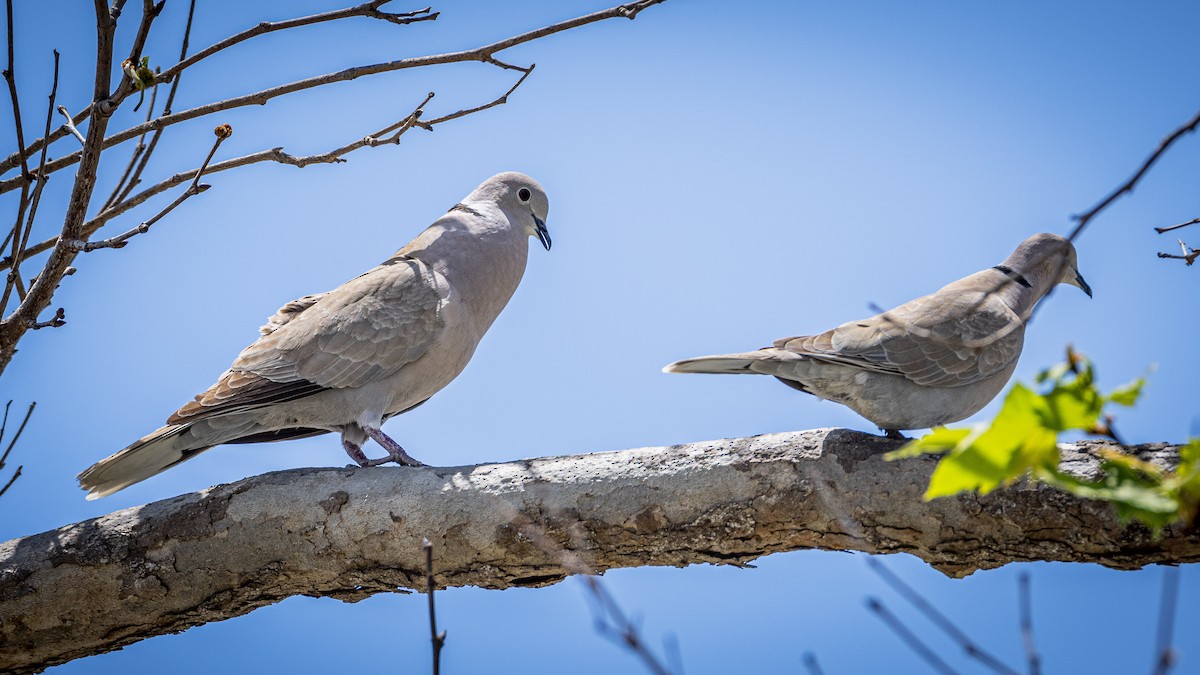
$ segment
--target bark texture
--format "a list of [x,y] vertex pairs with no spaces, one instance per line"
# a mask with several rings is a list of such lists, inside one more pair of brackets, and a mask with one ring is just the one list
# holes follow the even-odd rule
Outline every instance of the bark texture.
[[[900,443],[853,431],[826,429],[670,446],[472,466],[410,469],[399,467],[297,469],[258,476],[0,544],[0,671],[30,672],[206,622],[227,619],[297,594],[357,601],[374,593],[425,588],[422,537],[434,542],[437,585],[497,588],[550,585],[579,570],[577,559],[594,571],[642,565],[741,564],[772,552],[809,548],[912,553],[952,577],[1024,560],[1080,561],[1127,569],[1160,562],[1190,562],[1200,559],[1200,535],[1172,529],[1157,543],[1143,527],[1119,525],[1109,505],[1088,502],[1042,486],[1019,485],[982,498],[968,495],[925,503],[920,499],[936,460],[928,457],[886,463],[880,455]],[[1086,444],[1064,448],[1067,469],[1086,476],[1098,467]],[[1177,460],[1176,446],[1152,445],[1129,449],[1170,467]]]

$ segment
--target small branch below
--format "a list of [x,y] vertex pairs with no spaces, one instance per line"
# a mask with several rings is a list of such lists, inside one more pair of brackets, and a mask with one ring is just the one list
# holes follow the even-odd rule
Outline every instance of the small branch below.
[[1160,234],[1179,229],[1195,224],[1200,223],[1200,218],[1196,218],[1189,221],[1171,226],[1167,227],[1154,227],[1155,231]]
[[1200,255],[1200,249],[1190,248],[1181,240],[1177,240],[1182,251],[1182,255],[1172,254],[1164,252],[1160,252],[1156,255],[1161,259],[1177,259],[1184,260],[1186,266],[1191,266]]

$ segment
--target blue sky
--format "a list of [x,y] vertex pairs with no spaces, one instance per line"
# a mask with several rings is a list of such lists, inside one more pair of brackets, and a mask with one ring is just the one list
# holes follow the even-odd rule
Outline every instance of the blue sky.
[[[1029,233],[1069,231],[1071,220],[1127,178],[1163,136],[1200,109],[1194,37],[1200,18],[1196,3],[730,3],[672,0],[637,19],[592,25],[507,51],[503,58],[538,68],[507,105],[405,138],[400,146],[358,151],[339,166],[257,166],[207,177],[212,186],[124,249],[84,255],[56,297],[70,321],[65,328],[28,335],[3,379],[3,397],[39,405],[14,458],[25,473],[4,498],[0,537],[15,537],[267,471],[347,461],[334,437],[219,449],[105,500],[85,503],[73,475],[152,429],[215,379],[273,311],[287,300],[334,287],[392,253],[486,177],[503,170],[526,171],[548,189],[553,252],[532,249],[524,282],[461,376],[428,404],[384,427],[419,459],[445,466],[835,426],[874,430],[849,410],[797,394],[767,378],[663,375],[658,369],[675,358],[758,347],[776,338],[819,331],[925,293],[1001,260]],[[1097,360],[1102,387],[1116,386],[1157,365],[1141,405],[1120,415],[1117,426],[1132,442],[1179,441],[1200,433],[1196,378],[1196,270],[1154,256],[1178,246],[1151,228],[1196,218],[1200,148],[1195,137],[1182,140],[1137,189],[1094,222],[1077,242],[1081,270],[1096,292],[1093,300],[1069,288],[1053,294],[1030,328],[1016,378],[1028,381],[1071,343]],[[900,606],[856,554],[807,551],[769,556],[752,570],[704,566],[610,571],[604,581],[655,644],[675,635],[686,673],[799,671],[801,653],[814,649],[827,672],[922,672],[922,664],[863,608],[863,597],[878,594],[927,636],[933,630]],[[1014,588],[1021,568],[1033,574],[1035,621],[1048,672],[1140,672],[1151,664],[1161,569],[1119,573],[1089,565],[1029,564],[949,580],[912,557],[890,556],[886,561],[997,654],[1020,663]],[[429,659],[424,597],[396,595],[353,604],[303,598],[61,667],[59,673],[243,670],[426,672]],[[328,151],[402,117],[432,89],[431,117],[489,100],[511,86],[513,75],[476,63],[371,77],[174,127],[152,166],[151,177],[197,166],[221,121],[235,128],[217,159],[281,145],[295,154]],[[176,109],[352,65],[472,47],[609,5],[603,2],[449,2],[437,22],[399,27],[360,20],[260,38],[186,73]],[[595,633],[580,583],[535,590],[452,589],[438,596],[446,672],[603,673],[637,671],[630,656]],[[73,111],[85,106],[91,67],[90,7],[57,1],[17,4],[18,75],[30,137],[40,129],[53,47],[64,53],[60,99]],[[192,43],[197,48],[260,21],[337,8],[338,2],[201,3]],[[1179,618],[1184,672],[1198,672],[1199,576],[1186,568]],[[170,0],[147,50],[153,63],[173,64],[187,3]],[[105,159],[100,194],[124,166],[127,146]],[[976,673],[951,644],[931,636],[950,662]],[[113,225],[114,234],[153,214],[152,205]],[[48,187],[45,204],[60,203],[65,180]],[[43,229],[62,214],[44,204]],[[11,129],[10,110],[0,105],[0,128]],[[124,109],[111,128],[135,121]]]

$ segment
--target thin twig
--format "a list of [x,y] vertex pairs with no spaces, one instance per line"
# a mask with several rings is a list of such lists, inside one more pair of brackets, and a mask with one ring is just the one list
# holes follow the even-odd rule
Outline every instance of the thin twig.
[[946,675],[956,675],[956,672],[929,647],[925,644],[896,617],[876,598],[868,597],[866,603],[868,609],[874,613],[911,649],[935,670]]
[[[4,467],[8,457],[16,443],[19,439],[36,406],[36,402],[32,402],[29,407],[22,421],[17,430],[0,459],[0,470]],[[3,426],[0,426],[0,440],[2,440],[7,421],[9,405],[13,402],[10,400],[5,407]]]
[[[20,260],[24,258],[43,191],[47,181],[44,177],[37,181],[33,192],[28,214],[20,241],[16,248],[16,259]],[[57,50],[53,50],[54,65],[52,86],[46,116],[45,129],[47,134],[52,124],[59,78],[60,54]],[[41,176],[47,162],[47,149],[44,145],[40,152],[37,176]],[[23,301],[26,293],[20,283],[19,270],[15,270],[19,295]]]
[[1009,667],[994,656],[984,650],[970,638],[949,619],[935,608],[918,592],[908,585],[882,563],[874,557],[867,557],[866,561],[869,567],[891,587],[937,626],[962,648],[967,655],[979,661],[995,672],[1007,675],[1020,675],[1017,671]]
[[1160,234],[1175,230],[1195,224],[1200,223],[1200,218],[1196,218],[1189,221],[1167,227],[1154,227],[1155,231]]
[[1091,209],[1083,214],[1075,217],[1077,224],[1066,239],[1073,242],[1092,219],[1123,195],[1132,192],[1140,180],[1167,150],[1181,137],[1195,131],[1200,124],[1200,111],[1191,119],[1164,138],[1155,150],[1143,163],[1131,178],[1117,188]]
[[[22,228],[29,203],[29,186],[32,179],[28,165],[28,153],[23,150],[25,146],[20,104],[15,79],[13,0],[6,0],[7,58],[7,66],[2,73],[8,87],[13,113],[21,175],[23,179],[16,218],[11,230],[11,254],[14,260],[19,258]],[[0,313],[6,310],[13,290],[21,285],[18,267],[13,267],[7,278],[3,293],[0,297]],[[45,176],[39,176],[39,181],[45,181]],[[22,301],[25,293],[20,292]]]
[[[148,130],[156,130],[221,111],[253,105],[263,105],[275,98],[300,91],[330,84],[349,81],[366,76],[420,67],[472,61],[477,61],[505,68],[512,67],[495,61],[494,55],[506,49],[564,31],[611,18],[633,18],[644,9],[666,0],[640,0],[571,19],[469,50],[417,57],[354,67],[331,73],[295,81],[256,92],[202,105],[167,116],[162,115],[149,122],[130,127],[105,139],[102,148],[108,148],[136,137]],[[47,170],[51,172],[60,170],[79,161],[80,152],[75,152],[48,163]],[[19,176],[0,182],[0,194],[19,187],[26,179]]]
[[59,105],[56,110],[66,119],[63,126],[69,133],[79,140],[81,145],[86,144],[86,140],[80,131],[76,127],[66,107]]
[[433,545],[426,537],[422,542],[426,563],[426,575],[432,650],[432,675],[440,675],[440,654],[446,638],[446,630],[438,632],[434,599],[435,581],[433,573]]
[[1163,252],[1159,252],[1156,256],[1162,259],[1180,259],[1185,261],[1185,265],[1191,266],[1200,255],[1200,249],[1191,249],[1181,240],[1177,240],[1183,253],[1182,255],[1171,254]]
[[[141,176],[156,148],[164,130],[160,129],[155,131],[133,174],[113,204],[126,199],[129,194],[141,181]],[[187,55],[194,16],[196,0],[190,0],[187,20],[181,42],[180,61],[184,60]],[[172,114],[173,104],[181,79],[181,74],[173,78],[161,116],[168,116]],[[151,120],[154,103],[153,96],[151,106],[147,113],[147,121]],[[101,211],[107,210],[112,204],[105,204]],[[156,78],[156,82],[161,81],[161,72]],[[140,145],[145,135],[141,135],[138,140]]]
[[1175,566],[1164,567],[1163,584],[1157,630],[1156,647],[1158,656],[1153,671],[1154,675],[1167,675],[1177,661],[1178,655],[1172,645],[1174,625],[1179,591],[1179,568]]
[[431,131],[435,125],[456,119],[507,103],[507,99],[526,79],[533,71],[536,64],[532,64],[527,68],[515,68],[523,73],[521,77],[503,94],[495,99],[483,105],[458,111],[445,116],[426,121],[417,121],[416,125],[427,131]]
[[14,473],[2,488],[0,488],[0,496],[3,496],[16,480],[22,475],[23,465],[19,465]]
[[[343,162],[342,156],[358,149],[399,143],[400,136],[415,126],[423,111],[423,107],[434,97],[431,91],[416,109],[400,120],[376,132],[329,152],[305,156],[291,155],[279,147],[215,163],[205,169],[204,176],[239,167],[262,162],[271,161],[301,168],[314,164]],[[83,236],[88,237],[109,221],[169,189],[193,179],[199,169],[189,169],[164,180],[106,209],[87,222],[83,229]],[[57,244],[58,238],[53,237],[26,249],[20,261],[52,248]],[[0,261],[0,271],[11,267],[12,257],[6,257]]]
[[[137,166],[138,161],[147,148],[145,141],[145,134],[139,136],[136,145],[132,152],[128,163],[125,169],[107,200],[103,204],[101,210],[108,208],[119,199],[126,189],[127,180],[130,191],[137,183],[130,180]],[[156,103],[158,88],[157,82],[151,89],[151,98],[146,114],[147,121],[152,118]]]
[[204,175],[212,158],[219,147],[232,133],[229,125],[221,125],[215,130],[216,139],[200,168],[196,171],[191,185],[172,202],[148,220],[121,234],[101,241],[87,241],[80,239],[68,243],[78,251],[88,252],[103,248],[123,248],[131,237],[147,232],[157,221],[164,217],[190,197],[204,192],[212,186],[199,183],[200,178]]
[[[163,82],[172,81],[172,92],[175,88],[174,82],[184,70],[202,59],[255,36],[278,30],[356,16],[367,16],[395,23],[408,23],[436,19],[438,13],[429,14],[429,8],[407,13],[391,13],[376,11],[379,7],[391,0],[375,0],[356,7],[280,22],[265,22],[206,48],[190,59],[186,58],[187,34],[190,34],[190,23],[194,8],[194,0],[189,11],[189,24],[185,32],[184,51],[179,62],[163,71],[156,79]],[[70,131],[68,125],[63,125],[52,134],[36,140],[25,150],[30,155],[46,145],[52,144],[66,136]],[[0,173],[7,172],[19,164],[19,153],[14,153],[0,163]],[[90,105],[69,119],[73,125],[80,124],[92,115],[94,105]],[[112,98],[112,105],[117,104],[132,91],[132,87],[121,86]],[[402,17],[415,17],[422,13],[430,15],[401,22]],[[267,30],[259,29],[265,24],[273,27]]]
[[1018,577],[1018,599],[1020,622],[1020,630],[1023,644],[1027,659],[1030,675],[1041,675],[1041,665],[1040,656],[1036,646],[1032,624],[1031,596],[1030,579],[1028,572],[1022,571]]

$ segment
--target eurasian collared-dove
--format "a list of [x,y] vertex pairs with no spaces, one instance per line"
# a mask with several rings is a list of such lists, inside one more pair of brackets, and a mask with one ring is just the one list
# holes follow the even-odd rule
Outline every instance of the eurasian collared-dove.
[[[478,343],[513,294],[526,268],[529,236],[536,236],[548,251],[552,243],[545,225],[549,204],[541,185],[523,174],[508,171],[488,179],[411,242],[381,264],[331,291],[304,297],[283,306],[260,330],[263,336],[244,350],[213,386],[174,413],[161,428],[79,474],[78,480],[90,499],[102,497],[157,474],[218,444],[284,440],[340,431],[345,451],[361,466],[393,461],[404,465],[420,465],[379,429],[384,420],[420,405],[455,378],[469,361]],[[361,448],[369,437],[388,450],[388,458],[368,461]]]
[[1078,272],[1075,249],[1068,240],[1045,232],[1028,238],[1001,264],[960,279],[933,293],[867,319],[847,323],[821,334],[780,339],[773,346],[752,352],[701,357],[671,363],[663,372],[680,373],[769,374],[795,389],[846,405],[894,437],[902,430],[927,428],[961,420],[980,410],[1002,390],[1013,372],[1022,349],[1025,325],[1037,302],[1059,282],[1077,286],[1090,296],[1092,291]]

